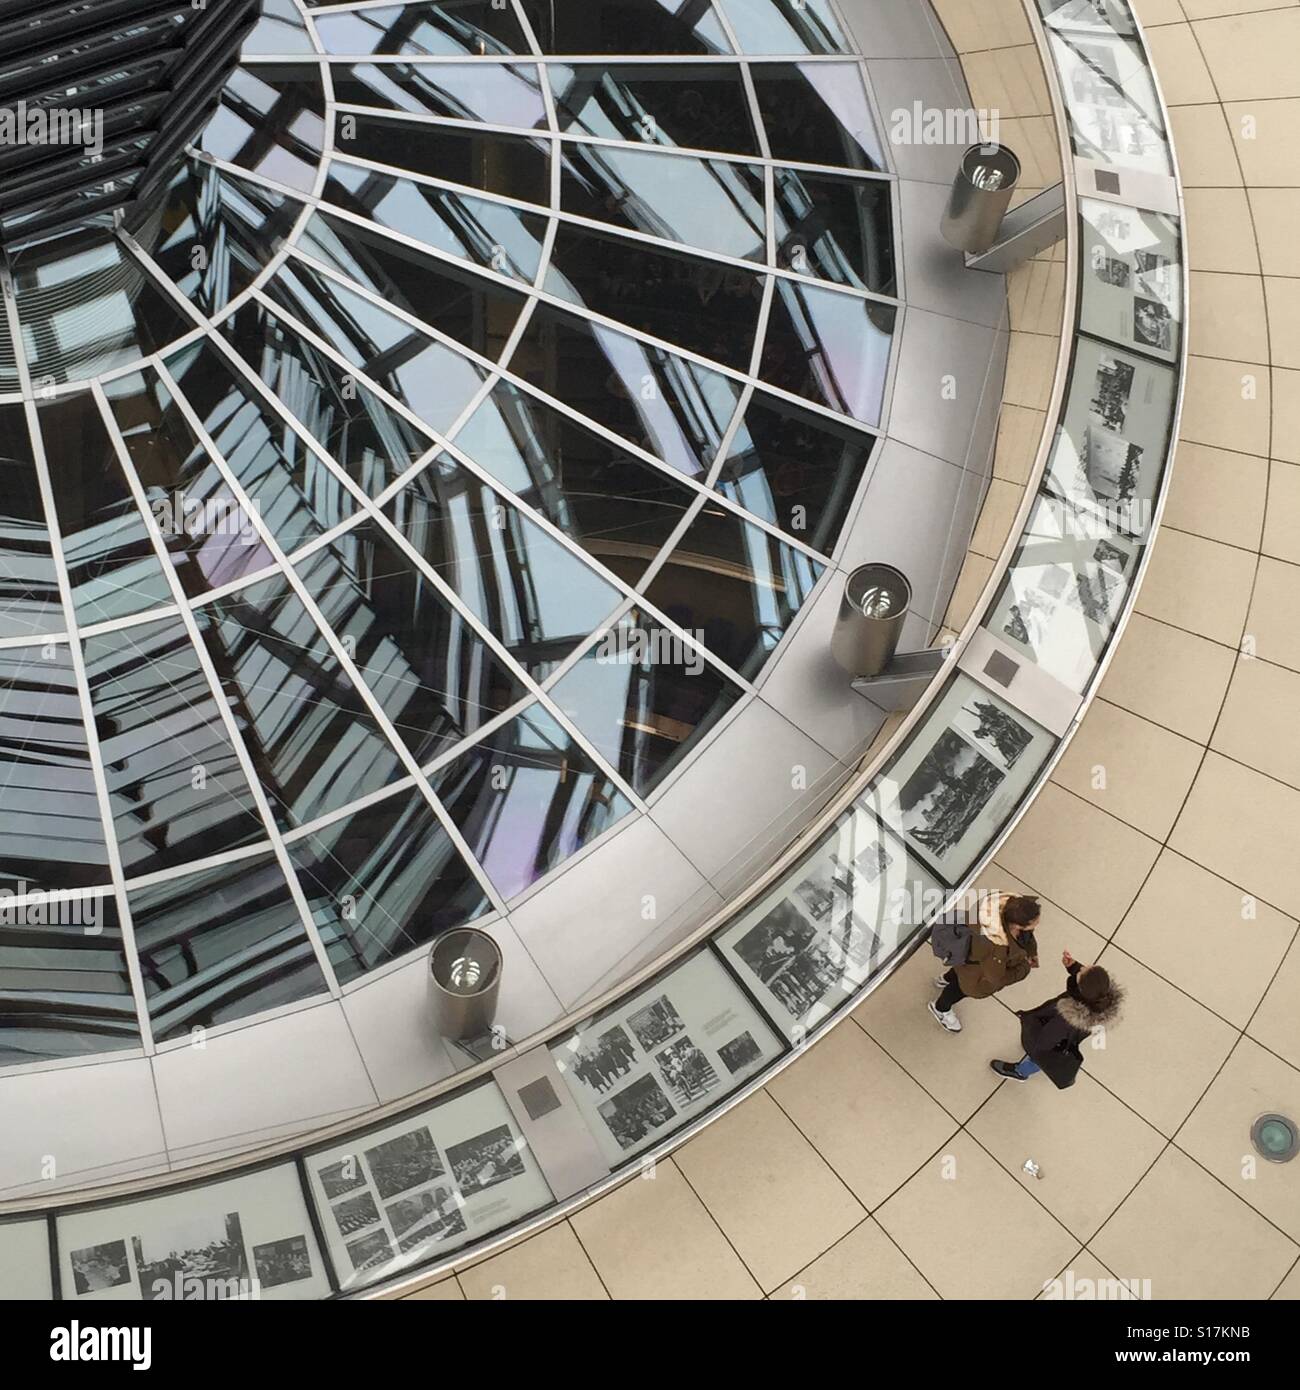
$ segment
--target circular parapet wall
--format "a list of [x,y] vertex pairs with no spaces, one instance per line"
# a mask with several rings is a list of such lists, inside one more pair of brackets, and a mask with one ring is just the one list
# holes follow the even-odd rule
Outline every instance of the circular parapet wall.
[[469,1082],[354,1129],[343,1125],[263,1158],[183,1183],[24,1211],[6,1217],[3,1286],[41,1297],[132,1296],[173,1275],[169,1232],[179,1223],[223,1256],[232,1291],[256,1279],[262,1297],[311,1297],[379,1291],[412,1281],[562,1214],[668,1150],[764,1082],[871,990],[924,940],[927,923],[964,893],[1055,765],[1089,701],[1130,611],[1160,512],[1181,400],[1186,292],[1180,189],[1164,111],[1139,28],[1124,3],[1041,0],[1034,33],[1050,60],[1054,98],[1072,149],[1066,161],[1068,362],[1018,522],[973,617],[953,643],[942,673],[881,754],[768,874],[685,946],[556,1031],[503,1050]]

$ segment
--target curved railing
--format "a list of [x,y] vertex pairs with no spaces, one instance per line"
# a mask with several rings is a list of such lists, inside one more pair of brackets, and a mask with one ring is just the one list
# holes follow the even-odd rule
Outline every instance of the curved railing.
[[663,1154],[770,1079],[881,982],[924,940],[928,923],[962,897],[1049,775],[1086,710],[1132,608],[1163,503],[1182,397],[1187,299],[1181,192],[1163,104],[1140,29],[1123,0],[1028,0],[1062,138],[1067,219],[1065,333],[1046,429],[1015,526],[972,617],[952,644],[942,671],[879,755],[751,888],[672,951],[559,1028],[504,1050],[438,1090],[272,1150],[101,1196],[11,1206],[0,1222],[0,1294],[63,1298],[185,1296],[185,1270],[171,1256],[166,1234],[181,1223],[203,1249],[207,1296],[243,1293],[254,1280],[261,1298],[321,1297],[394,1291],[560,1217]]

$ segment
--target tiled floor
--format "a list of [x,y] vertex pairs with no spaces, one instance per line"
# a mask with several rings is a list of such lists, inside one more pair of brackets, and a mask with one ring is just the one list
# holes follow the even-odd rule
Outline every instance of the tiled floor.
[[[1193,298],[1192,365],[1173,495],[1136,616],[1074,747],[983,882],[1041,895],[1044,984],[1026,982],[1003,997],[1018,1008],[1055,989],[1059,950],[1105,962],[1127,989],[1126,1010],[1071,1091],[996,1081],[986,1059],[1016,1055],[1014,1018],[1001,1000],[964,1003],[962,1035],[943,1034],[924,1011],[933,961],[921,954],[781,1077],[659,1165],[558,1226],[439,1283],[418,1297],[813,1298],[1035,1297],[1057,1274],[1149,1280],[1151,1297],[1300,1298],[1300,1166],[1251,1162],[1248,1126],[1266,1108],[1300,1114],[1300,621],[1300,64],[1300,0],[1139,0],[1173,119],[1188,196]],[[1041,424],[1041,361],[1026,334],[1050,332],[1048,306],[1013,335],[1011,377],[1025,404],[1005,416],[997,477],[1024,484],[1016,465]],[[1018,45],[1019,0],[941,0],[938,6],[960,51]],[[981,534],[983,556],[997,554],[991,521]],[[973,564],[962,585],[973,601],[981,566]],[[1015,117],[1033,118],[1034,95],[1027,88]],[[1014,500],[1001,488],[993,501],[1001,518]]]

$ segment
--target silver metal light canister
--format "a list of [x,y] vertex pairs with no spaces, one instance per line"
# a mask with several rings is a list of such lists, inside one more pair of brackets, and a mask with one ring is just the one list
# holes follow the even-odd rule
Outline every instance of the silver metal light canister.
[[473,928],[457,928],[443,934],[432,946],[429,957],[429,987],[432,1010],[438,1032],[447,1039],[462,1040],[481,1036],[491,1029],[499,994],[503,964],[501,950],[491,936]]
[[886,564],[867,564],[854,570],[847,579],[832,637],[832,656],[845,671],[857,678],[880,675],[896,651],[911,598],[910,583],[900,571]]
[[941,233],[946,241],[959,250],[974,254],[983,253],[994,245],[1021,172],[1019,160],[1011,150],[1000,144],[970,146],[962,156],[941,224]]

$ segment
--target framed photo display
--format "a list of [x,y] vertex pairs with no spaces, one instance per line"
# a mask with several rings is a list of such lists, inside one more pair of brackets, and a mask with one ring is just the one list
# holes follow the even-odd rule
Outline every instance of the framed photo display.
[[62,1298],[76,1300],[133,1300],[318,1299],[332,1292],[303,1197],[296,1164],[285,1163],[213,1183],[187,1187],[156,1197],[58,1214],[57,1221]]
[[1175,369],[1083,336],[1077,339],[1070,389],[1043,483],[1044,490],[1104,518],[1104,526],[1140,538],[1150,530],[1155,500],[1167,455],[1177,383]]
[[985,626],[1067,687],[1082,694],[1105,649],[1137,565],[1141,544],[1129,535],[1106,528],[1097,514],[1040,494],[1023,534],[1021,543]]
[[1178,357],[1182,319],[1182,252],[1179,219],[1096,199],[1081,198],[1082,264],[1081,326],[1084,331],[1173,363]]
[[1136,35],[1136,24],[1125,0],[1038,0],[1044,23],[1048,28],[1102,34],[1112,33],[1124,36]]
[[0,1223],[0,1301],[33,1300],[47,1301],[53,1298],[48,1228],[44,1216],[34,1219],[22,1219]]
[[882,820],[911,850],[949,884],[957,884],[977,861],[1028,790],[1057,740],[1053,735],[966,674],[958,672],[930,712],[876,783]]
[[654,1145],[737,1089],[746,1079],[783,1051],[784,1044],[707,947],[687,959],[630,999],[580,1025],[566,1040],[552,1046],[552,1056],[612,1169]]
[[552,1195],[496,1084],[489,1081],[343,1145],[316,1151],[306,1156],[307,1177],[341,1288],[370,1284],[517,1222],[553,1201]]
[[714,944],[782,1031],[811,1028],[831,1014],[909,939],[930,912],[939,909],[947,890],[867,810],[855,805],[787,880],[714,939]]

